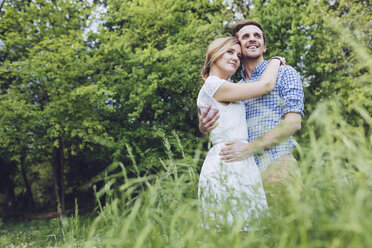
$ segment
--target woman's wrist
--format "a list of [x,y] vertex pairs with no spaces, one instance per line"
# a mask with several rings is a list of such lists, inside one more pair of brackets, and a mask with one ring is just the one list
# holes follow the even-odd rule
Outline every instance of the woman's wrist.
[[280,65],[285,65],[286,61],[285,62],[285,58],[279,56],[275,56],[271,58],[270,58],[268,62],[270,63],[271,61],[275,60],[279,60],[280,61]]

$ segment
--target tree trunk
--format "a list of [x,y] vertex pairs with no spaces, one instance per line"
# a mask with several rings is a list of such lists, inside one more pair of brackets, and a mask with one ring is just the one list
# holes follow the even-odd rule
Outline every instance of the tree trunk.
[[10,178],[9,177],[7,188],[7,192],[6,196],[7,202],[6,210],[7,216],[12,217],[15,215],[16,206],[15,205],[15,194],[14,190],[15,186],[13,180]]
[[20,161],[21,165],[21,171],[24,183],[26,187],[27,207],[28,206],[35,207],[35,203],[33,197],[32,191],[28,180],[25,165],[25,152],[22,153]]
[[53,180],[55,191],[57,203],[57,208],[60,219],[61,221],[65,216],[65,202],[64,181],[64,177],[63,173],[64,169],[64,157],[63,146],[61,140],[59,140],[59,147],[54,147],[53,150]]
[[5,193],[5,203],[4,208],[5,212],[5,216],[10,218],[14,216],[16,212],[15,191],[15,187],[14,182],[12,176],[16,166],[16,162],[10,162],[3,160],[0,157],[0,191]]

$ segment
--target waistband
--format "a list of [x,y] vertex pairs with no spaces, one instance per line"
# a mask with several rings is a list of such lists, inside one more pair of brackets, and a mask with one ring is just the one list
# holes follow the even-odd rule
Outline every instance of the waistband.
[[233,140],[231,141],[227,141],[215,143],[212,143],[212,147],[220,145],[225,145],[227,143],[237,141],[245,143],[249,143],[248,142],[247,140]]

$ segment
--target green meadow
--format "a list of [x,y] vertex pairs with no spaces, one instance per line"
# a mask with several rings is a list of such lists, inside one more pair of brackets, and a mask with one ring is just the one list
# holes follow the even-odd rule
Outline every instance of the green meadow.
[[[241,233],[239,223],[226,230],[206,230],[201,227],[198,209],[197,190],[199,168],[203,153],[198,149],[193,156],[188,155],[175,160],[169,140],[176,137],[164,137],[164,145],[167,149],[168,159],[159,161],[164,170],[159,174],[128,179],[126,170],[122,163],[118,163],[111,169],[117,172],[107,176],[105,187],[96,193],[97,203],[96,215],[79,215],[77,208],[74,214],[61,222],[57,219],[44,219],[21,222],[2,223],[0,240],[3,247],[173,247],[337,247],[368,247],[372,240],[370,233],[372,229],[370,214],[372,210],[372,169],[371,136],[366,135],[364,127],[348,125],[341,116],[340,105],[333,102],[318,105],[305,125],[309,135],[305,144],[298,145],[297,154],[302,175],[286,185],[288,190],[278,195],[270,205],[270,216],[252,224],[256,231]],[[372,124],[372,120],[363,109],[358,109],[361,118],[365,118],[366,123]]]
[[[219,0],[135,0],[131,1],[113,0],[76,1],[58,0],[0,0],[0,248],[50,247],[123,248],[252,248],[366,248],[372,245],[372,101],[371,8],[366,0],[306,1],[278,0],[227,1]],[[207,45],[215,38],[230,35],[233,24],[242,18],[258,20],[267,32],[267,51],[264,57],[281,56],[302,75],[305,97],[305,114],[300,131],[296,133],[294,155],[298,161],[300,173],[294,180],[284,182],[284,189],[270,200],[268,214],[250,223],[253,231],[241,232],[242,222],[237,221],[229,228],[205,230],[201,224],[198,197],[199,172],[211,143],[199,133],[196,100],[201,84],[200,73]],[[48,218],[40,218],[40,212],[56,212]],[[239,80],[239,72],[232,80]]]

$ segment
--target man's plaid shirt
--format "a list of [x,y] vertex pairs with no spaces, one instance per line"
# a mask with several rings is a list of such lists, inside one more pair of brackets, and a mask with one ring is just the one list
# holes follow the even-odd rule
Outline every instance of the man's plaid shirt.
[[[279,124],[280,121],[284,118],[284,114],[291,112],[295,112],[304,116],[304,96],[301,79],[299,74],[292,66],[280,66],[277,82],[273,91],[263,96],[248,100],[243,101],[245,105],[248,130],[248,141],[250,142],[262,136]],[[262,154],[255,154],[255,159],[261,171],[277,159],[284,155],[290,154],[292,153],[292,149],[295,144],[291,136],[281,143],[267,150]],[[249,82],[253,82],[258,81],[261,77],[268,64],[268,61],[264,61],[256,67],[251,76]],[[245,83],[244,69],[241,73],[243,79],[238,83]]]

